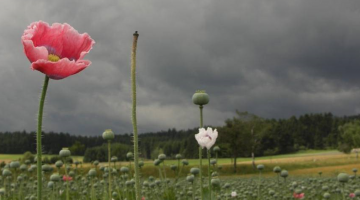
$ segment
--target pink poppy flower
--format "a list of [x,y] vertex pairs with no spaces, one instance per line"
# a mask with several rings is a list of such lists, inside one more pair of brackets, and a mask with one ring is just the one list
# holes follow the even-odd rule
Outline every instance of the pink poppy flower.
[[141,200],[145,200],[145,197],[142,197]]
[[350,198],[354,198],[356,196],[355,193],[350,193],[349,196]]
[[83,60],[84,56],[90,51],[95,43],[87,33],[80,34],[72,27],[68,24],[55,23],[50,26],[45,22],[40,21],[36,22],[33,22],[24,32],[21,39],[24,47],[24,51],[31,64],[31,69],[40,71],[52,79],[62,79],[77,73],[89,66],[91,62],[87,60]]
[[302,199],[306,196],[305,195],[304,193],[296,194],[298,193],[293,193],[293,197],[296,199]]
[[73,179],[73,178],[69,176],[65,176],[64,174],[63,179],[63,181],[72,181]]

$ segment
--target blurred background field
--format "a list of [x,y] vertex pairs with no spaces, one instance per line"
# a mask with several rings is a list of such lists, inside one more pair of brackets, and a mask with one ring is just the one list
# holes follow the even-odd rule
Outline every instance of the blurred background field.
[[[264,164],[265,168],[263,172],[264,176],[274,176],[273,169],[276,165],[289,171],[290,176],[319,176],[319,172],[322,172],[322,176],[334,176],[341,172],[346,172],[351,174],[353,168],[360,168],[360,160],[356,159],[356,154],[345,154],[336,150],[304,150],[291,154],[287,154],[272,156],[259,157],[255,159],[255,164]],[[252,162],[251,158],[237,158],[237,172],[234,174],[234,167],[233,159],[227,158],[219,158],[217,164],[217,165],[212,166],[212,169],[217,169],[220,176],[225,178],[235,176],[248,177],[259,174],[257,170],[253,168]],[[151,176],[158,177],[158,169],[154,165],[152,160],[143,160],[144,165],[141,169],[142,176],[146,177]],[[81,163],[79,168],[82,173],[87,173],[88,170],[95,167],[92,163],[83,163],[83,156],[72,156],[73,161],[80,161]],[[0,162],[8,163],[14,160],[21,160],[23,156],[22,154],[0,154]],[[187,175],[191,167],[199,167],[199,163],[198,159],[187,159],[190,164],[182,169],[182,175]],[[170,166],[173,165],[178,165],[178,160],[172,160],[165,160],[165,165],[168,177],[175,177],[175,173],[171,171]],[[115,163],[116,169],[125,166],[129,167],[129,161],[120,161]],[[43,158],[50,158],[58,155],[44,155]],[[98,165],[101,166],[107,166],[107,162],[103,162]],[[207,171],[207,166],[205,165],[203,170]],[[202,163],[208,163],[205,158]],[[182,166],[182,158],[180,161],[180,166]],[[114,162],[110,164],[114,167]],[[219,165],[221,169],[218,169]]]

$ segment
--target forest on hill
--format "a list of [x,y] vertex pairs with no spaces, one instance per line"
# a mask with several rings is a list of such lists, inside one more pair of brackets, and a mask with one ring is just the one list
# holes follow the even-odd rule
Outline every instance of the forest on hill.
[[[251,157],[253,153],[256,156],[282,154],[295,152],[299,150],[312,149],[338,149],[345,152],[348,152],[359,145],[354,137],[354,133],[358,137],[360,131],[354,131],[353,126],[360,127],[360,123],[357,123],[360,116],[351,116],[337,117],[330,113],[311,114],[307,114],[296,117],[294,116],[287,119],[264,119],[255,115],[245,112],[237,112],[234,118],[226,120],[223,126],[217,127],[219,134],[218,141],[215,143],[221,148],[220,157]],[[139,149],[140,155],[143,159],[153,159],[160,153],[164,153],[169,157],[175,157],[176,154],[180,153],[186,158],[196,158],[198,154],[198,144],[193,136],[198,132],[198,128],[183,130],[177,130],[173,128],[164,131],[144,133],[140,135]],[[86,136],[74,135],[67,133],[43,132],[43,152],[49,154],[57,154],[64,147],[69,147],[73,155],[84,155],[84,161],[105,160],[107,153],[106,143],[101,136]],[[35,153],[36,149],[35,132],[0,132],[0,154],[21,154],[27,151]],[[132,134],[117,134],[112,144],[112,155],[117,156],[121,160],[126,160],[126,153],[132,151]]]

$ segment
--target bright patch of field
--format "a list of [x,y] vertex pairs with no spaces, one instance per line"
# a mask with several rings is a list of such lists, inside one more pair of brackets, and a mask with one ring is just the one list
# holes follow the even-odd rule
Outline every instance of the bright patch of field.
[[[23,156],[23,154],[0,154],[0,161],[1,163],[3,161],[7,163],[12,161],[21,159]],[[72,156],[72,157],[74,161],[76,160],[81,161],[83,160],[83,156]],[[59,156],[57,155],[51,155],[45,154],[41,156],[44,157],[42,158],[48,157],[49,159],[54,156]]]

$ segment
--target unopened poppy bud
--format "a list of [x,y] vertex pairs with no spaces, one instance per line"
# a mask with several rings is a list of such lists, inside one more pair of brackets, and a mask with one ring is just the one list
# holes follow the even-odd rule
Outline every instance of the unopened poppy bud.
[[113,140],[114,138],[114,134],[112,130],[111,129],[107,129],[103,132],[102,136],[104,140]]
[[202,106],[203,105],[205,105],[209,103],[209,97],[207,93],[203,90],[199,90],[195,92],[192,97],[192,100],[194,104]]
[[60,150],[59,155],[61,157],[69,157],[71,154],[70,150],[66,148],[62,148],[64,149]]

